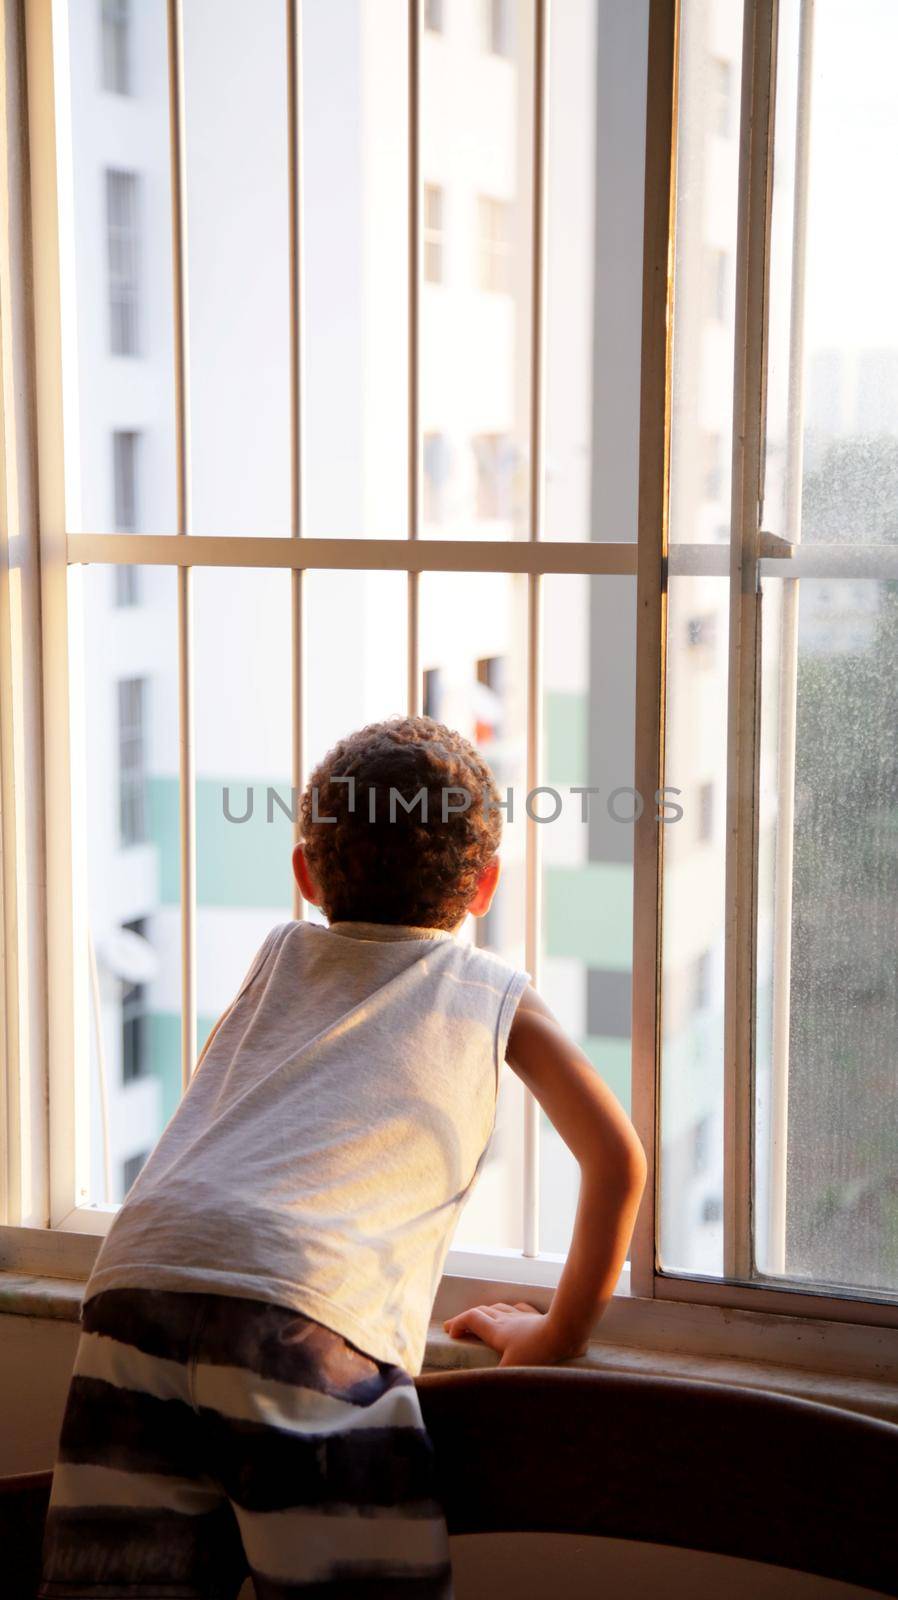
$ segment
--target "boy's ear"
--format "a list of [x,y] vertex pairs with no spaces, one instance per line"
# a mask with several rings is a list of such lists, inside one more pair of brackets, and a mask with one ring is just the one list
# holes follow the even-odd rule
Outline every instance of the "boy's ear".
[[310,903],[316,905],[320,904],[318,891],[310,874],[302,845],[298,843],[294,848],[292,855],[293,870],[296,881],[305,900]]
[[497,855],[484,869],[480,877],[474,897],[468,907],[468,914],[477,917],[485,915],[489,908],[497,888],[500,874],[500,862]]

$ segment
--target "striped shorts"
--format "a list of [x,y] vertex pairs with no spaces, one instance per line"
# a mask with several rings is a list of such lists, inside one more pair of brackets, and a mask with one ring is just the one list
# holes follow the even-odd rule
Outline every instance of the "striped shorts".
[[93,1297],[82,1309],[82,1329],[62,1424],[45,1533],[40,1600],[234,1600],[248,1576],[259,1600],[298,1600],[318,1596],[349,1599],[452,1600],[447,1525],[437,1497],[433,1445],[426,1431],[413,1378],[404,1368],[371,1358],[332,1330],[286,1307],[224,1295],[112,1288]]

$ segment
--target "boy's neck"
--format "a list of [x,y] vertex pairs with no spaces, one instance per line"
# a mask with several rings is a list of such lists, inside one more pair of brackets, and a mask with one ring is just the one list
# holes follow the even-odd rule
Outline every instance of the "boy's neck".
[[410,925],[383,923],[352,919],[338,919],[327,924],[330,930],[340,935],[375,941],[387,941],[422,939],[446,939],[455,937],[461,926],[461,922],[452,929],[433,928],[420,925]]

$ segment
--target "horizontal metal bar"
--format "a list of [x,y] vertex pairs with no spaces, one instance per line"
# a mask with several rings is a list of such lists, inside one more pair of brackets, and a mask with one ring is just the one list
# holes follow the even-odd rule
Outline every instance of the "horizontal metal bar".
[[863,1291],[847,1288],[841,1291],[827,1285],[816,1288],[813,1284],[774,1282],[761,1279],[748,1284],[717,1279],[679,1276],[660,1272],[655,1277],[654,1295],[656,1299],[766,1313],[775,1316],[788,1316],[891,1328],[898,1326],[898,1302],[897,1298],[867,1299],[860,1297]]
[[731,559],[729,543],[717,545],[705,544],[670,544],[668,550],[668,573],[672,576],[712,576],[729,578]]
[[816,545],[803,543],[796,546],[792,554],[786,562],[778,558],[762,558],[759,563],[760,577],[801,578],[830,578],[895,580],[898,576],[898,544],[886,545]]
[[67,538],[68,564],[91,563],[256,568],[487,572],[577,574],[636,576],[636,543],[622,543],[531,541],[397,539],[256,537],[78,534]]

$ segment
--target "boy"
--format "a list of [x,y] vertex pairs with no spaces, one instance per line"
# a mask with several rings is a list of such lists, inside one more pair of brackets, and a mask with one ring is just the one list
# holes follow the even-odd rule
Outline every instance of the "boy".
[[448,1537],[414,1379],[422,1368],[428,1320],[455,1225],[480,1172],[492,1134],[501,1064],[505,1056],[543,1105],[582,1167],[581,1196],[570,1254],[548,1314],[523,1302],[474,1307],[444,1324],[453,1337],[474,1334],[501,1354],[500,1366],[550,1364],[581,1353],[624,1260],[646,1172],[642,1150],[627,1116],[527,983],[529,975],[454,937],[467,914],[483,916],[497,888],[501,814],[492,773],[469,742],[429,718],[393,718],[340,741],[315,771],[303,796],[294,868],[303,895],[327,915],[328,926],[293,921],[273,928],[207,1043],[188,1091],[113,1221],[83,1295],[81,1335],[61,1432],[44,1548],[42,1600],[232,1599],[251,1572],[258,1600],[317,1595],[451,1597]]

